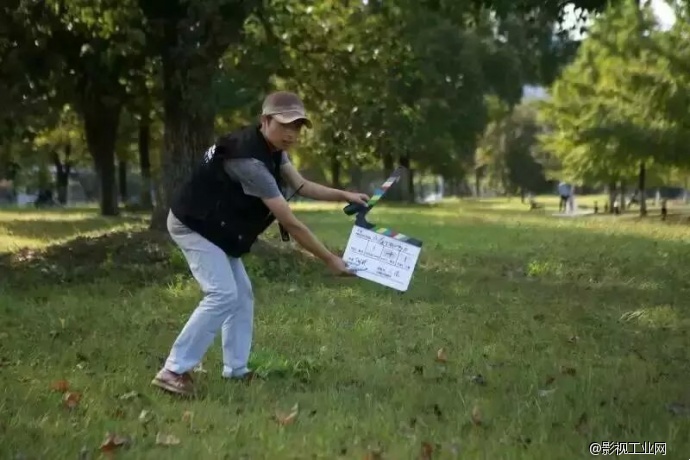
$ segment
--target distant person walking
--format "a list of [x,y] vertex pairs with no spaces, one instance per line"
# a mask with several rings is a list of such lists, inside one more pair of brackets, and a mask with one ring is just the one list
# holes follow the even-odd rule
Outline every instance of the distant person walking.
[[559,212],[565,212],[567,209],[568,203],[572,194],[572,186],[566,182],[561,181],[558,186],[558,192],[560,197],[559,206]]
[[219,332],[222,338],[223,378],[246,380],[255,376],[248,363],[252,339],[254,300],[251,283],[241,260],[258,237],[276,220],[303,247],[322,261],[335,275],[350,275],[354,273],[339,256],[330,252],[292,212],[283,194],[282,184],[287,183],[301,195],[315,200],[351,202],[365,205],[370,198],[365,194],[330,188],[304,179],[290,162],[286,152],[297,143],[302,127],[312,127],[299,96],[289,92],[275,92],[264,100],[261,123],[241,128],[220,137],[205,154],[189,178],[181,184],[173,200],[167,223],[172,239],[182,251],[193,275],[205,295],[172,345],[163,367],[154,378],[152,384],[172,393],[190,396],[194,391],[190,372],[196,367]]

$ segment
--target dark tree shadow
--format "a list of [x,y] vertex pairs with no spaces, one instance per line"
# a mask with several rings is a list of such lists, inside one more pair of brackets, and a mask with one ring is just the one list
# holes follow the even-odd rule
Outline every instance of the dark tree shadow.
[[[96,217],[77,220],[25,220],[5,222],[0,223],[0,227],[11,235],[19,237],[40,239],[47,240],[59,240],[71,237],[76,234],[91,232],[104,231],[113,227],[114,221],[103,218],[94,218]],[[131,224],[137,224],[142,223],[142,219],[128,216],[117,220],[116,225]]]
[[163,283],[180,269],[171,256],[173,248],[167,235],[146,230],[137,231],[114,231],[94,236],[79,236],[63,243],[55,244],[43,249],[24,248],[11,253],[0,254],[0,269],[3,273],[0,284],[5,289],[17,293],[26,293],[31,296],[32,288],[43,287],[60,287],[94,283],[106,278],[115,279],[130,286],[142,286],[152,283]]

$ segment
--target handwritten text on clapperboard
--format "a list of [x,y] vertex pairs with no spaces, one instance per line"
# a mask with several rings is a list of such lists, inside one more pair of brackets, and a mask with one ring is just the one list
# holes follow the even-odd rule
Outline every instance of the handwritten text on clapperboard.
[[399,290],[405,291],[409,285],[421,248],[417,246],[358,226],[354,226],[345,252],[344,259],[351,267],[358,269],[357,275],[362,277]]

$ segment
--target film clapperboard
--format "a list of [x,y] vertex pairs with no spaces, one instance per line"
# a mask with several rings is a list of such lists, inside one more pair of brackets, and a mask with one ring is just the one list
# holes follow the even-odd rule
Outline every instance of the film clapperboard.
[[356,214],[356,219],[349,238],[344,254],[343,259],[349,267],[355,271],[356,276],[402,292],[407,291],[417,263],[422,247],[422,241],[402,234],[389,228],[381,227],[367,221],[366,215],[394,183],[398,181],[404,168],[399,166],[386,181],[378,188],[365,206],[351,203],[342,210],[348,215]]

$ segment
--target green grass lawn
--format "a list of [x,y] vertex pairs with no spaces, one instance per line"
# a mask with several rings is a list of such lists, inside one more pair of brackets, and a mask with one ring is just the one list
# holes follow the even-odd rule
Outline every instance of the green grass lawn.
[[[107,432],[128,439],[116,452],[118,458],[135,459],[363,459],[584,459],[592,442],[666,442],[667,458],[690,458],[690,245],[690,224],[608,216],[565,219],[550,216],[551,210],[530,212],[515,199],[448,203],[432,207],[381,207],[371,213],[371,220],[424,240],[422,254],[408,293],[402,294],[364,280],[331,278],[320,264],[289,254],[245,260],[256,294],[255,333],[252,363],[267,379],[248,385],[222,381],[219,337],[196,375],[202,396],[194,400],[177,399],[149,386],[175,337],[201,296],[182,258],[165,235],[150,234],[143,215],[105,220],[89,209],[69,211],[0,211],[0,316],[0,458],[51,459],[99,458]],[[344,249],[352,222],[336,206],[304,205],[298,213],[331,248]],[[296,404],[299,412],[290,425],[277,423],[276,414],[288,414]],[[180,443],[160,445],[168,434]],[[437,362],[439,348],[448,360]],[[265,238],[279,240],[274,229]]]

